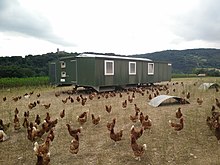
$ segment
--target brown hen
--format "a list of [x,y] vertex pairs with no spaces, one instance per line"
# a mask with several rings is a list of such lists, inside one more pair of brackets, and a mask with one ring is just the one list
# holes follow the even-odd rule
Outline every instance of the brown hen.
[[140,161],[142,156],[143,156],[144,153],[146,149],[146,144],[140,145],[138,145],[136,140],[135,136],[131,136],[131,147],[133,151],[135,158],[135,159]]
[[94,125],[98,125],[101,120],[101,116],[99,115],[96,119],[94,115],[95,114],[91,114],[92,118],[92,122]]
[[110,137],[114,142],[115,140],[115,146],[117,141],[121,141],[122,139],[123,134],[123,130],[122,128],[119,132],[115,133],[114,130],[114,128],[112,128],[110,132]]
[[197,98],[197,101],[198,105],[202,105],[203,101],[203,99]]
[[133,135],[136,139],[136,140],[141,137],[144,131],[143,127],[142,126],[139,130],[135,130],[135,129],[134,125],[132,125],[130,133],[132,137]]
[[111,123],[107,122],[107,128],[110,132],[111,130],[111,129],[115,127],[116,119],[117,118],[113,118],[113,119]]
[[70,125],[68,124],[66,124],[66,125],[68,129],[68,131],[70,135],[71,136],[75,138],[77,138],[75,137],[79,134],[77,133],[81,133],[82,127],[81,127],[77,129],[72,129]]
[[133,122],[137,122],[138,118],[138,116],[139,112],[136,112],[134,116],[130,115],[130,120]]
[[65,109],[63,109],[60,113],[60,117],[63,118],[65,117]]
[[108,105],[105,105],[106,111],[109,113],[111,113],[112,107],[111,105],[107,106]]
[[172,128],[173,126],[174,130],[178,132],[183,129],[184,125],[183,118],[180,118],[179,123],[175,123],[170,120],[169,121],[169,122]]
[[182,117],[183,115],[181,111],[181,110],[180,106],[176,112],[176,118],[178,118],[178,119]]
[[14,128],[15,130],[19,130],[21,128],[20,125],[19,119],[17,115],[15,115],[14,118]]
[[79,137],[77,134],[75,138],[73,138],[72,142],[71,140],[70,148],[69,149],[70,153],[75,154],[77,154],[79,150]]

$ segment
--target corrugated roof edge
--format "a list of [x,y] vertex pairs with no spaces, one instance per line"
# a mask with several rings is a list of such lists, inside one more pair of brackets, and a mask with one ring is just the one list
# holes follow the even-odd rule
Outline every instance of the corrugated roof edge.
[[145,58],[136,58],[125,56],[119,56],[105,55],[90,54],[81,54],[75,57],[87,57],[100,58],[104,58],[119,59],[133,60],[146,61],[152,61],[152,60]]

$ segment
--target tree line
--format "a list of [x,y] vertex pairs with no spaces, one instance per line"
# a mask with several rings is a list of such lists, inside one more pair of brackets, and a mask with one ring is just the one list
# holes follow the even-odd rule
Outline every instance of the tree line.
[[49,62],[52,61],[59,59],[60,57],[69,56],[75,56],[79,54],[77,53],[68,53],[66,52],[61,54],[52,52],[50,53],[49,53],[41,55],[28,55],[24,57],[19,56],[5,57],[0,57],[0,78],[10,78],[14,77],[21,78],[31,77],[48,76],[49,66]]
[[[133,57],[137,57],[148,58],[157,61],[164,61],[172,63],[172,73],[177,74],[190,74],[194,73],[195,74],[204,73],[211,76],[220,76],[220,49],[188,49],[186,50],[169,50],[151,53],[144,54],[140,54],[132,55]],[[0,57],[0,78],[7,78],[16,77],[20,78],[31,77],[48,76],[49,68],[49,62],[57,60],[61,57],[70,56],[76,56],[80,54],[76,52],[74,53],[61,52],[63,53],[55,53],[51,52],[46,54],[38,55],[28,55],[24,57],[19,56],[5,57]],[[97,53],[103,55],[115,55],[117,54],[111,53]],[[84,52],[87,53],[95,53],[93,52]],[[119,56],[121,55],[116,55]]]

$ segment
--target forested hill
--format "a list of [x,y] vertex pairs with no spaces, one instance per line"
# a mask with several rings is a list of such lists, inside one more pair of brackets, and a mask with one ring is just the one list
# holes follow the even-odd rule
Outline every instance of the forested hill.
[[148,58],[153,60],[160,61],[166,61],[172,63],[172,67],[173,73],[190,73],[195,72],[195,69],[199,68],[203,68],[208,69],[208,68],[212,69],[217,68],[215,69],[220,69],[220,49],[188,49],[186,50],[169,50],[151,53],[136,55],[134,56],[137,57]]
[[57,60],[59,58],[65,56],[70,56],[79,55],[76,53],[69,53],[63,52],[59,54],[57,53],[49,53],[41,55],[28,55],[24,57],[19,56],[5,57],[0,57],[0,78],[11,77],[31,77],[44,76],[48,76],[49,67],[48,63],[51,61]]
[[[158,52],[144,54],[132,55],[138,57],[147,58],[158,61],[164,61],[172,63],[172,72],[175,73],[202,73],[207,72],[212,73],[208,75],[220,76],[220,72],[213,69],[220,69],[220,49],[189,49],[187,50],[169,50]],[[28,55],[24,57],[19,56],[9,57],[0,57],[0,78],[9,77],[29,77],[44,76],[48,76],[49,66],[48,68],[48,63],[51,61],[57,60],[58,58],[66,56],[75,56],[80,53],[71,53],[63,52],[61,53],[50,53],[39,55]],[[114,55],[116,54],[110,53],[100,53],[103,55]],[[93,52],[89,52],[90,54]]]

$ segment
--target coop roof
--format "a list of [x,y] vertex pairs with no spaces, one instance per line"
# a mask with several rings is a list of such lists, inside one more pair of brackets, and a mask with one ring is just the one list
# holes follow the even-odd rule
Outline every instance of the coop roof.
[[[183,98],[181,98],[177,96],[164,95],[160,95],[152,99],[149,103],[149,105],[154,106],[152,107],[157,107],[162,103],[167,100],[172,98],[176,100],[176,101],[180,103],[182,99]],[[189,104],[189,102],[185,100],[187,104],[188,102]]]
[[204,83],[200,85],[199,88],[200,89],[206,90],[206,89],[218,87],[220,86],[216,83]]
[[85,54],[83,53],[77,56],[78,57],[88,57],[99,58],[103,58],[118,59],[132,60],[147,61],[152,61],[152,60],[145,58],[137,58],[126,56],[120,56],[106,55],[91,54]]

